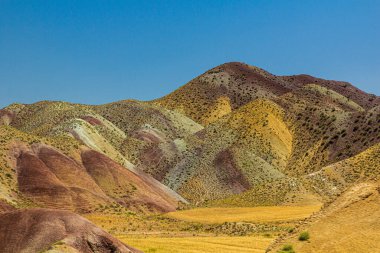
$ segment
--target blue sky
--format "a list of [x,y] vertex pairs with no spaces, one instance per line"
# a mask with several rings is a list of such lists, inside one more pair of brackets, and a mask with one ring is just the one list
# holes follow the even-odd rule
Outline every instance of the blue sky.
[[225,62],[240,61],[263,68],[277,75],[305,73],[325,78],[348,81],[368,92],[380,95],[380,1],[359,0],[315,1],[302,0],[296,1],[237,1],[180,0],[176,1],[115,1],[111,0],[69,1],[31,0],[22,1],[0,0],[0,107],[15,102],[30,103],[42,100],[61,100],[80,103],[99,104],[129,98],[148,100],[167,94],[208,69]]

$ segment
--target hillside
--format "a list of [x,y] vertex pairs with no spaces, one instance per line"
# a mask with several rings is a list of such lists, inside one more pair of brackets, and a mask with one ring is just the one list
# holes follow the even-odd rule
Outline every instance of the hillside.
[[[293,202],[298,200],[302,201],[309,201],[316,198],[311,196],[313,191],[303,180],[303,176],[316,171],[325,166],[355,155],[379,142],[380,138],[380,114],[378,106],[367,111],[354,102],[333,91],[317,85],[308,85],[299,89],[285,94],[271,101],[267,100],[257,99],[244,105],[212,123],[207,125],[205,129],[185,139],[187,150],[184,156],[167,175],[164,182],[187,198],[199,201],[213,200],[223,198],[230,194],[248,191],[240,196],[233,196],[226,201],[218,201],[218,205],[229,203],[236,205],[275,204]],[[289,200],[290,195],[294,200]]]
[[105,252],[136,253],[142,252],[127,246],[104,231],[90,223],[89,221],[75,214],[66,211],[62,211],[45,209],[30,209],[11,212],[0,215],[0,247],[3,252],[23,252],[27,253],[42,252],[50,253],[59,252],[81,252],[85,253],[98,252]]
[[[361,183],[349,189],[332,204],[322,212],[300,226],[291,233],[275,243],[267,252],[277,252],[285,245],[292,245],[296,252],[335,252],[376,252],[380,250],[378,239],[379,229],[377,225],[380,214],[378,203],[380,199],[378,183]],[[306,243],[297,239],[302,231],[306,231],[310,234],[310,238]]]
[[272,99],[289,91],[295,88],[292,84],[281,79],[259,68],[236,62],[220,65],[199,76],[177,90],[162,98],[155,100],[154,103],[182,113],[203,125],[207,125],[243,105],[257,98],[265,98]]
[[277,76],[257,67],[250,66],[246,64],[237,62],[233,62],[223,64],[212,69],[197,77],[177,90],[162,98],[152,101],[157,104],[184,114],[202,125],[207,125],[212,122],[245,104],[258,98],[267,98],[272,100],[289,92],[297,90],[308,84],[315,84],[333,91],[349,99],[368,110],[376,106],[380,105],[380,98],[372,94],[368,94],[345,82],[326,80],[306,75],[284,76]]
[[242,107],[230,114],[211,124],[197,134],[186,139],[190,155],[186,155],[167,175],[165,181],[172,188],[183,194],[187,198],[200,201],[225,197],[231,194],[241,193],[255,186],[266,182],[283,178],[284,174],[280,171],[285,167],[292,148],[292,136],[283,120],[285,112],[273,102],[266,100],[256,100]]
[[[113,205],[142,211],[148,209],[161,211],[166,210],[175,210],[179,201],[185,201],[175,193],[151,177],[137,169],[123,167],[108,157],[98,152],[82,146],[74,140],[55,138],[43,138],[29,135],[9,127],[1,126],[2,144],[2,172],[0,184],[2,190],[0,196],[5,200],[17,206],[38,206],[71,210],[78,212],[87,212],[103,206]],[[50,144],[58,148],[53,147],[42,143]],[[62,153],[59,149],[64,150],[66,154]]]

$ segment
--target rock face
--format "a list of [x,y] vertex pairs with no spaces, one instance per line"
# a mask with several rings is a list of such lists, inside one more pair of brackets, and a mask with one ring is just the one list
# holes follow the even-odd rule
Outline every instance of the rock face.
[[141,252],[124,244],[107,233],[94,225],[84,218],[80,216],[67,211],[61,211],[49,209],[29,209],[3,213],[0,217],[0,246],[1,252],[15,253],[20,252],[24,253],[47,252],[77,252],[90,253],[94,252],[103,253],[136,253]]

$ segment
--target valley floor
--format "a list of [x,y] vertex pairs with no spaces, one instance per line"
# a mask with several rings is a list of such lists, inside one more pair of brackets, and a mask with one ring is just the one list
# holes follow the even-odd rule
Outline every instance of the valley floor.
[[248,253],[263,252],[280,234],[285,233],[294,227],[298,221],[305,219],[320,209],[320,205],[312,205],[308,206],[268,206],[244,208],[197,208],[169,213],[161,215],[152,215],[142,216],[132,213],[107,213],[91,214],[84,216],[122,241],[147,253],[198,253],[215,252],[219,253],[236,252]]
[[209,224],[215,223],[232,222],[252,222],[256,223],[275,222],[280,222],[289,221],[307,218],[314,212],[316,212],[320,209],[321,205],[312,205],[308,206],[269,206],[253,207],[221,208],[198,208],[182,211],[171,212],[165,215],[169,217],[181,220],[197,222]]
[[234,237],[222,236],[190,237],[179,237],[175,238],[171,237],[151,237],[153,236],[143,237],[120,236],[117,238],[126,243],[147,253],[207,253],[211,252],[224,253],[238,252],[245,253],[263,253],[267,247],[274,238],[267,238],[263,236],[242,236]]

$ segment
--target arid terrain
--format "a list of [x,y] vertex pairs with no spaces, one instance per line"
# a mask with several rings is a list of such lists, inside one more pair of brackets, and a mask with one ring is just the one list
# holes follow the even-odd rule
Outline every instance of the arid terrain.
[[56,101],[43,101],[32,104],[14,103],[0,110],[0,252],[51,252],[120,252],[172,253],[239,252],[380,252],[380,97],[360,90],[348,82],[326,80],[306,75],[278,76],[259,68],[237,62],[220,65],[195,78],[170,94],[152,101],[124,100],[102,105],[87,105]]

